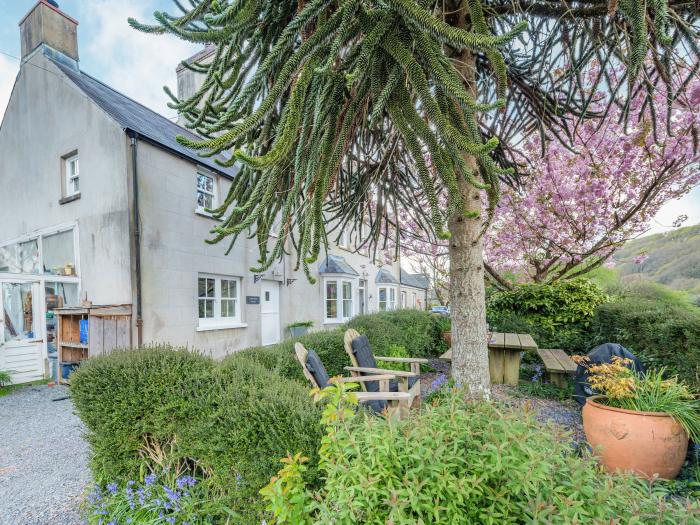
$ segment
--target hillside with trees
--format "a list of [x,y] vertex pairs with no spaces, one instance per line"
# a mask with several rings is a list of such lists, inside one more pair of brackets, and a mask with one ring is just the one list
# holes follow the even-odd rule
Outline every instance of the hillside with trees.
[[614,255],[614,259],[622,277],[627,280],[636,276],[663,284],[674,289],[687,292],[694,303],[700,305],[700,224],[682,228],[666,233],[651,235],[630,241]]

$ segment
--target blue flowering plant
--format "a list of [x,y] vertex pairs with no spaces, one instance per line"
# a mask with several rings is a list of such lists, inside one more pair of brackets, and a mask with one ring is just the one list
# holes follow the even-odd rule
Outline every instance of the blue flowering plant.
[[202,525],[216,522],[214,516],[221,516],[222,508],[211,508],[213,498],[208,497],[206,486],[190,475],[175,476],[165,471],[160,474],[149,474],[141,481],[128,480],[125,484],[109,483],[103,486],[96,485],[87,497],[88,517],[88,525],[124,525],[128,524],[149,525],[153,524],[176,525]]
[[440,373],[431,383],[430,389],[425,398],[426,403],[434,405],[440,404],[444,399],[448,398],[458,385],[453,378],[448,378],[446,374]]

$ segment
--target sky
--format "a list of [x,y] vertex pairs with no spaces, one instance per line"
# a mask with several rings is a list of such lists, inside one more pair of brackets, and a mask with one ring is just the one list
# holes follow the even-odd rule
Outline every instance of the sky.
[[[62,10],[79,21],[78,34],[80,62],[81,69],[141,103],[170,118],[175,118],[175,112],[167,107],[167,98],[162,89],[166,84],[175,90],[176,84],[175,68],[179,62],[198,51],[198,47],[170,36],[157,36],[140,33],[130,28],[127,23],[128,16],[147,22],[153,21],[152,13],[157,10],[174,11],[172,0],[57,0]],[[36,0],[0,0],[0,119],[4,113],[19,66],[20,47],[18,21],[35,5]],[[700,224],[700,186],[684,198],[669,203],[662,208],[651,225],[650,233],[658,233],[670,230],[675,219],[682,214],[689,216],[684,225]]]

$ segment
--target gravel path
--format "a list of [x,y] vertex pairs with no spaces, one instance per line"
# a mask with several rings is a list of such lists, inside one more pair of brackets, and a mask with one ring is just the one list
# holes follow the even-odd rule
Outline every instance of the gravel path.
[[87,463],[88,457],[88,448],[81,436],[82,424],[74,414],[70,400],[52,401],[69,394],[65,387],[50,387],[42,385],[22,388],[0,398],[0,525],[75,525],[82,524],[79,511],[81,496],[90,479]]

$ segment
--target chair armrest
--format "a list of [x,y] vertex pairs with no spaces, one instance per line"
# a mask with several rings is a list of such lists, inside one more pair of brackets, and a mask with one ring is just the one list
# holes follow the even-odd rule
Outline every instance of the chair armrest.
[[411,401],[413,397],[410,393],[402,392],[355,392],[358,401],[372,401],[376,400],[397,401]]
[[344,369],[353,372],[360,372],[368,374],[378,374],[380,375],[385,374],[392,375],[398,377],[414,377],[420,375],[415,373],[409,372],[392,370],[375,368],[355,367],[349,366]]
[[392,357],[374,356],[377,361],[393,362],[404,363],[412,363],[429,364],[431,360],[422,358],[412,358]]
[[394,374],[382,374],[380,375],[363,376],[345,377],[334,377],[330,379],[330,382],[341,383],[358,383],[375,381],[388,380],[396,379],[398,377]]

